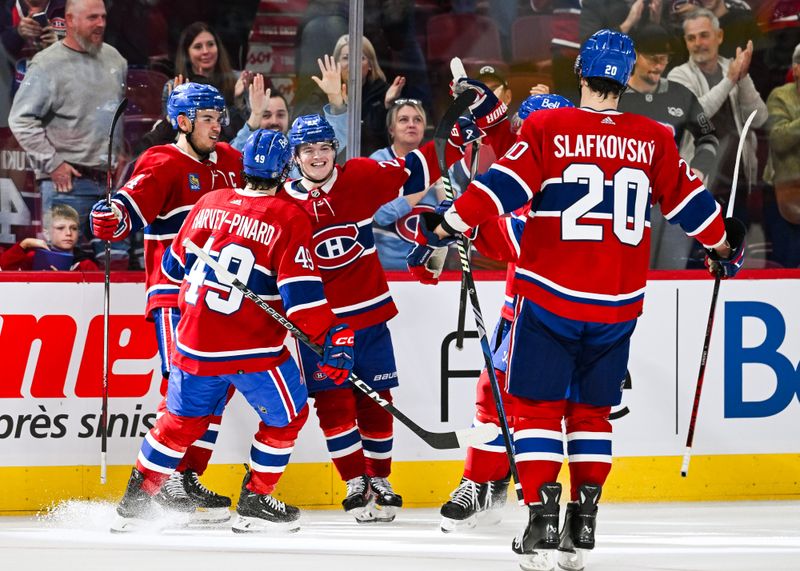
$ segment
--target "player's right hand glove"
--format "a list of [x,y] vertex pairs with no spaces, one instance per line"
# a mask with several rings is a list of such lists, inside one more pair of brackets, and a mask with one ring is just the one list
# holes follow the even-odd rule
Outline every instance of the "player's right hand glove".
[[480,128],[485,130],[506,119],[508,109],[506,104],[500,101],[488,86],[479,81],[466,78],[461,78],[451,85],[452,93],[457,94],[461,93],[466,89],[471,89],[476,92],[476,98],[469,108],[477,124]]
[[419,215],[415,239],[416,244],[406,258],[409,270],[414,277],[423,284],[434,285],[438,283],[438,278],[442,271],[447,252],[447,247],[456,240],[456,236],[448,236],[440,239],[433,230],[443,221],[443,215],[437,207],[437,212],[426,212]]
[[92,208],[90,215],[90,229],[93,235],[101,240],[112,241],[118,241],[124,239],[130,233],[130,218],[126,209],[115,201],[112,201],[110,207],[105,200],[99,200]]
[[731,217],[724,220],[728,244],[730,245],[732,252],[728,258],[721,258],[714,249],[707,250],[707,256],[705,260],[705,264],[709,271],[721,279],[733,278],[741,268],[744,261],[745,241],[746,229],[743,223],[735,218]]
[[354,331],[345,324],[341,324],[329,329],[323,347],[323,355],[317,367],[337,385],[344,383],[348,378],[354,365]]

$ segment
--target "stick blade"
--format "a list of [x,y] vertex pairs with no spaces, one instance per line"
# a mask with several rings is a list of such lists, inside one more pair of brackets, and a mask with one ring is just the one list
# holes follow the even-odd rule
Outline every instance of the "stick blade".
[[481,424],[481,425],[467,429],[456,430],[456,434],[460,447],[464,448],[481,444],[494,440],[498,434],[498,427],[492,424]]

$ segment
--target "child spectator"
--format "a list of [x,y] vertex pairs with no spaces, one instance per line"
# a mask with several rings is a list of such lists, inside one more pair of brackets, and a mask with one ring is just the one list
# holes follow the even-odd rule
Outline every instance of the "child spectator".
[[45,215],[45,239],[33,238],[26,238],[0,254],[0,270],[67,270],[98,271],[99,267],[92,259],[76,246],[79,235],[79,213],[69,205],[57,204]]

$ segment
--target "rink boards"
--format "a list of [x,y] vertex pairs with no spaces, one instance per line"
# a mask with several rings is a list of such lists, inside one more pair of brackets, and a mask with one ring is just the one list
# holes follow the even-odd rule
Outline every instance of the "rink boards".
[[[654,274],[647,288],[644,313],[633,338],[629,373],[622,405],[614,410],[614,469],[603,493],[607,499],[622,501],[800,498],[800,445],[797,441],[800,344],[800,303],[797,295],[800,273],[767,274],[752,272],[722,285],[697,426],[689,478],[680,478],[679,471],[694,393],[713,282],[690,273]],[[109,482],[99,485],[100,440],[98,433],[102,379],[102,275],[58,275],[59,283],[36,281],[44,274],[18,274],[15,282],[4,272],[0,286],[0,346],[3,352],[0,391],[0,512],[31,511],[67,497],[116,498],[121,493],[139,446],[162,394],[153,327],[143,319],[144,285],[122,276],[111,285],[111,358],[110,397],[111,433],[108,443]],[[396,348],[401,386],[395,393],[395,405],[427,430],[442,431],[468,427],[472,416],[475,381],[483,360],[477,338],[467,338],[463,352],[454,348],[460,282],[448,280],[433,288],[406,281],[391,281],[391,289],[401,313],[390,324]],[[461,474],[463,451],[435,451],[396,422],[393,483],[409,505],[436,505],[446,498]],[[313,413],[299,440],[279,489],[282,499],[303,505],[338,506],[343,487],[329,460]],[[227,409],[214,456],[204,481],[216,491],[237,495],[257,419],[238,394]],[[486,322],[493,327],[503,296],[503,282],[495,279],[477,284]],[[475,329],[470,311],[467,329]]]

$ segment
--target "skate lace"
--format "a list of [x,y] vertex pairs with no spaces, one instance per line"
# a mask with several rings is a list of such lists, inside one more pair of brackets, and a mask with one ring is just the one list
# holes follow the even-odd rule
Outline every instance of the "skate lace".
[[472,505],[477,505],[478,501],[478,484],[468,479],[463,479],[459,486],[451,493],[451,502],[466,508]]
[[370,477],[370,483],[373,489],[377,491],[381,495],[394,495],[394,492],[390,483],[386,478],[380,477]]
[[347,497],[355,494],[361,494],[365,491],[366,487],[365,482],[365,477],[360,476],[352,479],[346,482],[347,490]]
[[188,475],[188,479],[187,484],[192,490],[195,494],[201,495],[208,498],[217,496],[217,494],[205,487],[201,482],[197,473],[193,471],[187,471]]
[[264,495],[259,497],[262,503],[266,504],[266,506],[274,511],[279,511],[286,514],[286,504],[270,495]]
[[173,472],[162,487],[162,492],[166,495],[173,498],[184,499],[184,498],[188,499],[188,495],[185,491],[182,478],[182,474],[178,472]]

